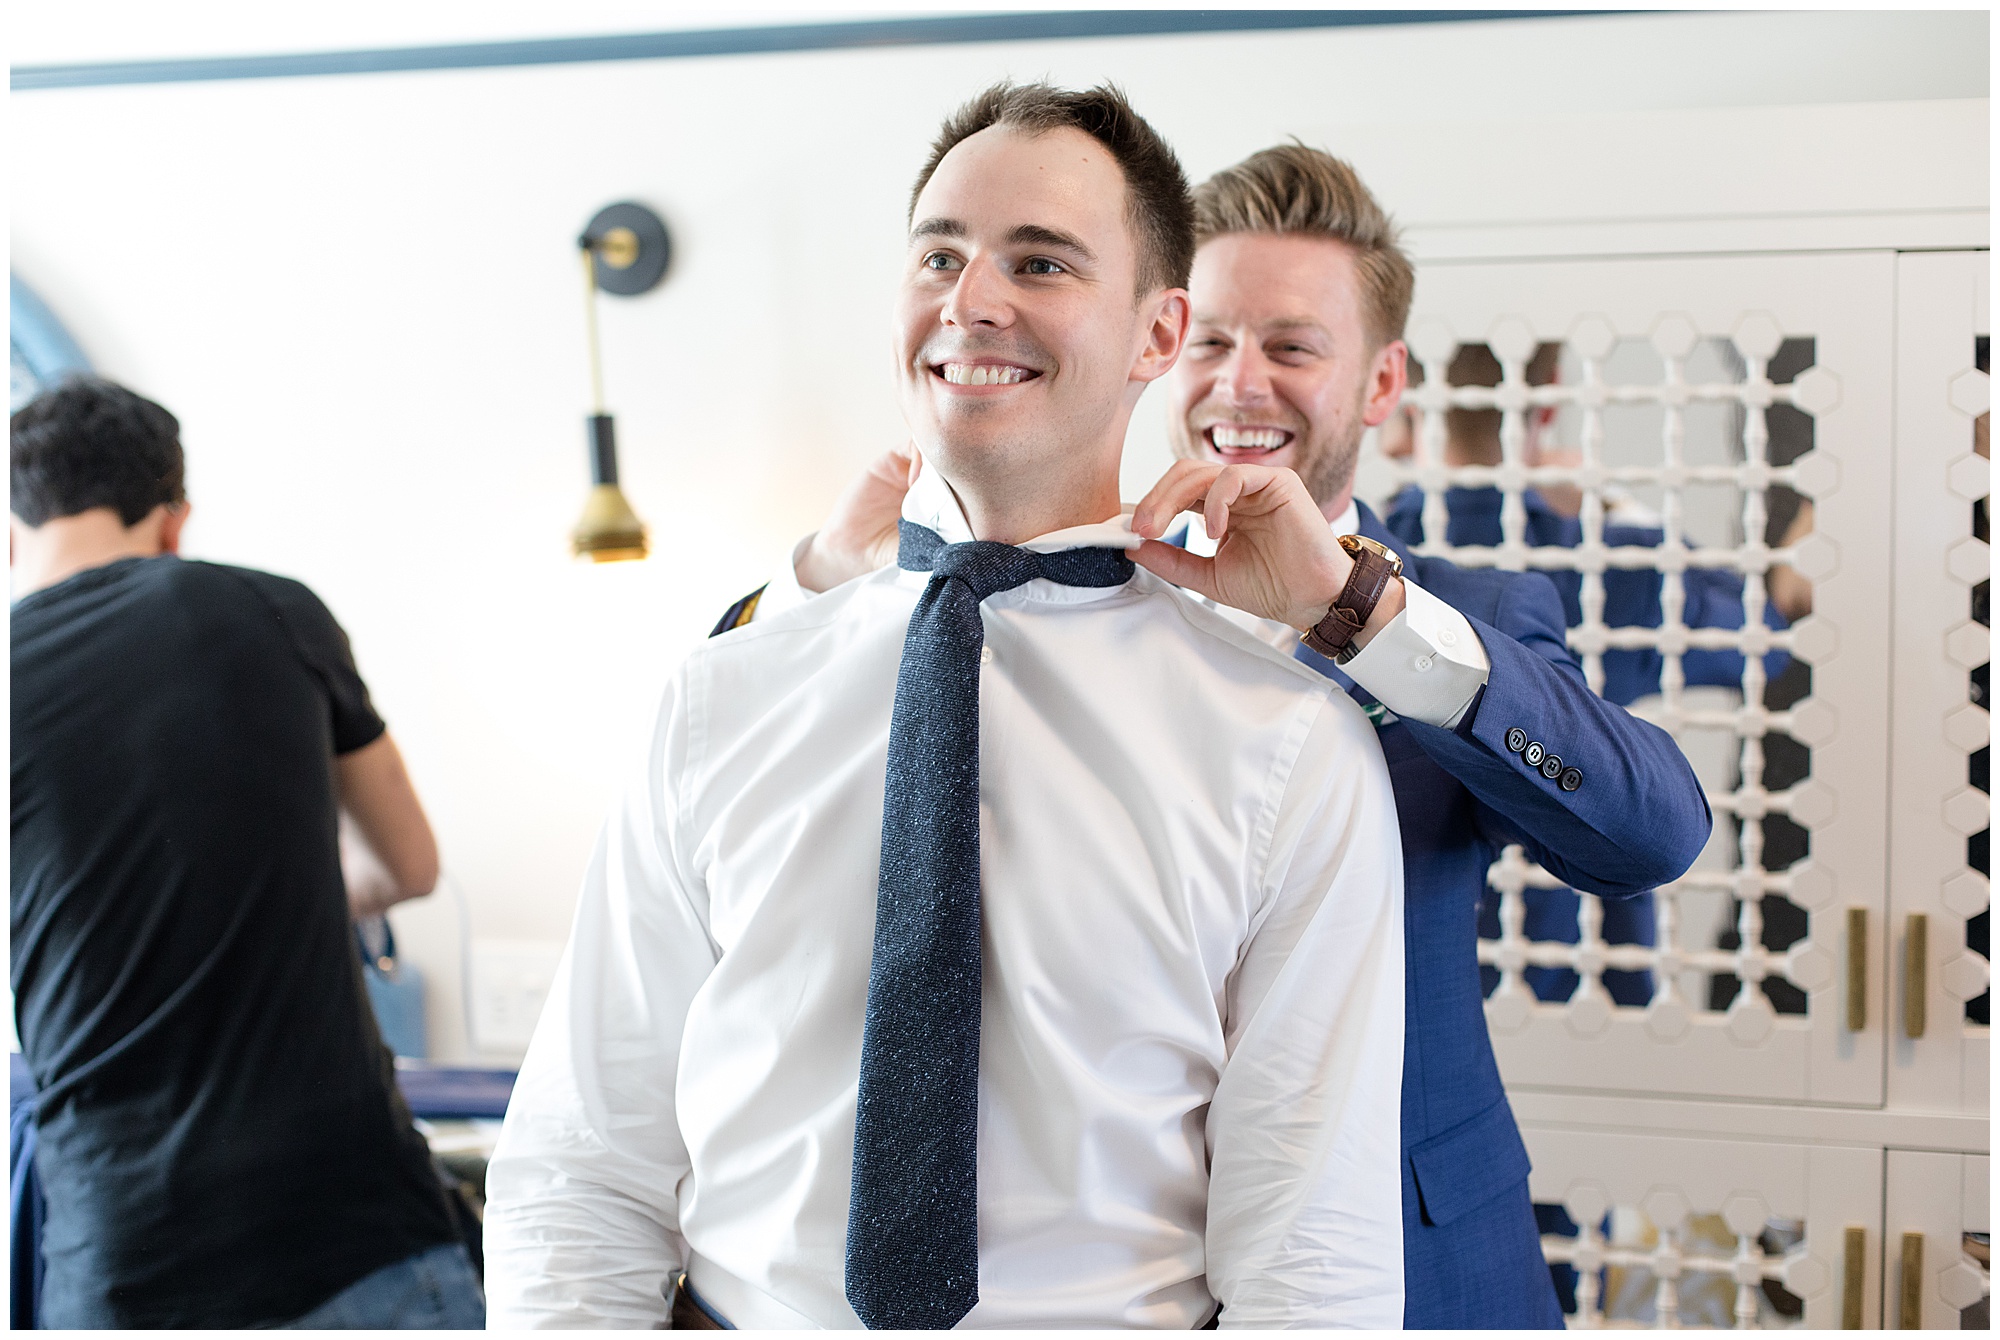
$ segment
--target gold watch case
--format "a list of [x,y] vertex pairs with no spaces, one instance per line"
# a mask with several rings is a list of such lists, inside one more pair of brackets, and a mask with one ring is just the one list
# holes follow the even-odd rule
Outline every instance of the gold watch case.
[[1386,546],[1370,538],[1359,535],[1346,535],[1338,539],[1338,544],[1352,555],[1364,550],[1375,554],[1389,563],[1391,579],[1401,577],[1404,563],[1397,554]]

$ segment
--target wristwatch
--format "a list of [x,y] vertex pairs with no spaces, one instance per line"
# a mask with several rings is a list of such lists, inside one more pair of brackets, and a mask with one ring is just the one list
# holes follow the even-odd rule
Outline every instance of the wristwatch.
[[1301,640],[1315,651],[1344,665],[1357,653],[1352,640],[1367,623],[1392,580],[1400,575],[1403,565],[1399,555],[1375,541],[1358,535],[1347,535],[1337,541],[1354,562],[1349,577],[1328,613],[1313,627],[1303,632]]

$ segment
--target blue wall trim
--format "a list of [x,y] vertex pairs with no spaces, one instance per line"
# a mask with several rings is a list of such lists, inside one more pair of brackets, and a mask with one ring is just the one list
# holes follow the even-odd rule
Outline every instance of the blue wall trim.
[[660,59],[909,45],[1320,28],[1569,16],[1603,11],[1555,10],[1418,10],[1176,10],[1080,11],[928,17],[351,51],[16,67],[10,70],[10,88],[16,91],[115,85],[416,71],[621,60]]

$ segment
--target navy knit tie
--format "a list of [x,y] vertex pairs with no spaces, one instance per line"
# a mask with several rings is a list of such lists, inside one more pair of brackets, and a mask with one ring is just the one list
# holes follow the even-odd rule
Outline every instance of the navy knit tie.
[[908,624],[890,731],[875,935],[861,1062],[846,1260],[846,1296],[869,1329],[947,1329],[978,1302],[976,1147],[981,1010],[979,764],[979,675],[984,636],[980,602],[1039,576],[1074,587],[1111,587],[1129,581],[1134,566],[1122,550],[1095,548],[1039,554],[996,542],[945,543],[934,531],[902,521],[899,567],[933,574]]

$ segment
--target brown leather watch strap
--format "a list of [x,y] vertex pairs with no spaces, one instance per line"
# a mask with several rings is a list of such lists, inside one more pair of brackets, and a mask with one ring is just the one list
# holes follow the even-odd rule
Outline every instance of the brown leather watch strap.
[[1343,537],[1341,543],[1353,560],[1352,570],[1333,606],[1321,621],[1303,634],[1302,639],[1312,649],[1341,663],[1350,660],[1355,653],[1353,639],[1366,624],[1401,566],[1378,552],[1374,546],[1348,543],[1352,537]]

